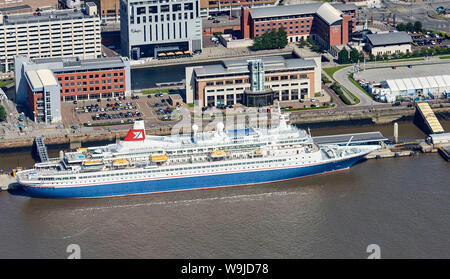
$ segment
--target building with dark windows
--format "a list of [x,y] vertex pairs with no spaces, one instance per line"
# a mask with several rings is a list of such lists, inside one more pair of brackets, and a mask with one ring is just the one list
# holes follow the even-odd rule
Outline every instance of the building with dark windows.
[[283,26],[286,30],[289,42],[298,42],[301,38],[306,39],[310,36],[326,50],[332,46],[346,44],[351,40],[351,35],[356,26],[356,13],[357,7],[352,4],[348,5],[340,3],[336,4],[322,3],[317,3],[257,8],[243,8],[241,19],[241,30],[243,38],[254,38],[268,32],[273,29],[277,29]]
[[245,59],[224,61],[220,64],[190,67],[186,67],[186,103],[198,102],[201,107],[209,106],[232,105],[239,103],[249,106],[265,106],[273,104],[274,100],[288,101],[313,98],[315,93],[321,92],[321,57],[287,59],[281,56],[272,56],[258,59]]
[[14,71],[14,55],[27,55],[32,58],[49,57],[76,56],[82,59],[100,58],[101,54],[101,43],[100,20],[97,14],[97,8],[95,4],[91,2],[87,2],[85,8],[81,10],[72,9],[62,10],[43,10],[38,12],[8,15],[0,14],[0,57],[0,72],[10,72]]
[[157,57],[159,52],[169,52],[184,51],[197,52],[202,50],[202,21],[200,15],[200,0],[120,0],[120,7],[121,47],[122,55],[134,59],[139,59],[142,57]]
[[16,94],[15,99],[17,103],[26,103],[30,110],[30,116],[37,122],[55,123],[61,120],[60,102],[91,100],[122,96],[129,96],[131,92],[130,65],[128,58],[122,57],[112,57],[106,58],[81,60],[76,57],[52,58],[31,59],[27,56],[18,56],[15,60],[15,64]]

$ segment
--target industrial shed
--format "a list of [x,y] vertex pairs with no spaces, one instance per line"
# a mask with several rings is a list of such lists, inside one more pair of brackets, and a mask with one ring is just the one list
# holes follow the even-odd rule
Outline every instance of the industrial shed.
[[436,76],[432,76],[412,78],[394,79],[388,80],[381,82],[381,87],[384,88],[389,89],[389,92],[392,97],[401,96],[408,96],[421,95],[428,96],[432,98],[438,97],[442,94],[447,95],[450,91],[450,75],[438,75]]

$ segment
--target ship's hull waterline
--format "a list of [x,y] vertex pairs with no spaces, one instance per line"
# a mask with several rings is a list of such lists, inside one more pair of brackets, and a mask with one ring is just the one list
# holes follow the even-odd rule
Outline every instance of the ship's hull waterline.
[[344,158],[340,160],[332,161],[310,165],[285,167],[281,168],[239,171],[219,173],[191,175],[154,179],[149,179],[122,181],[119,183],[110,183],[74,186],[52,186],[48,187],[44,186],[22,184],[22,188],[32,197],[47,198],[97,198],[147,194],[178,191],[205,189],[250,185],[287,180],[337,171],[347,169],[363,158],[367,154],[362,154],[357,156]]

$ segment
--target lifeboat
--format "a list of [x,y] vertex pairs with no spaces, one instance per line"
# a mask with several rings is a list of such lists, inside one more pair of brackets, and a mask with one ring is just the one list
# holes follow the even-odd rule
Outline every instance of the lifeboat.
[[211,151],[210,156],[213,158],[222,158],[226,156],[228,154],[225,151],[221,150],[217,150],[212,152]]
[[153,155],[155,156],[151,156],[151,160],[154,162],[162,162],[167,161],[168,157],[167,155]]
[[85,147],[81,148],[78,148],[77,151],[79,152],[86,151],[89,149]]
[[117,159],[113,161],[113,166],[124,166],[129,164],[129,160],[125,159]]
[[103,162],[100,160],[93,160],[89,161],[84,161],[83,164],[85,166],[94,166],[103,165]]

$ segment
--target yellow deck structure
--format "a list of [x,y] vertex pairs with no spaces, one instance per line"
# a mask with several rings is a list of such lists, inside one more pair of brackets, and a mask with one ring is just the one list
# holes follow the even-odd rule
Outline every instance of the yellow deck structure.
[[432,133],[442,133],[445,131],[444,130],[430,106],[429,103],[423,102],[419,103],[416,103],[416,107],[424,119],[426,124],[427,124],[430,129]]

